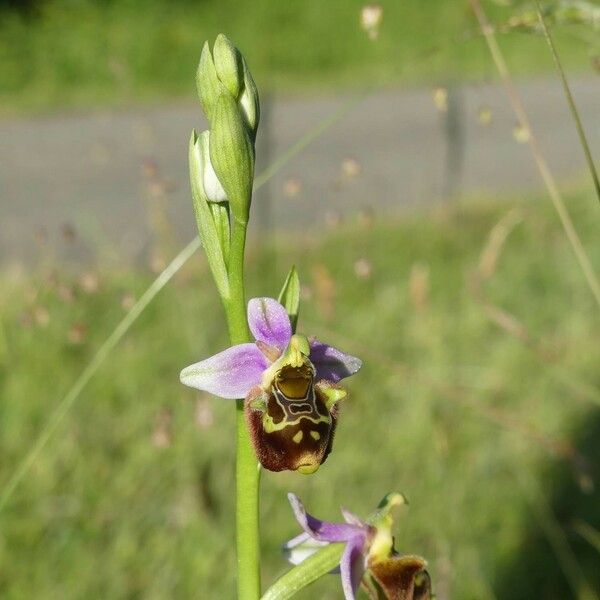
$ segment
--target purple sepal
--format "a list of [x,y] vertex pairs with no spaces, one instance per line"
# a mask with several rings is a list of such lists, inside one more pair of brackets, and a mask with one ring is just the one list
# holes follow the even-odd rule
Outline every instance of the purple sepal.
[[253,336],[257,340],[276,347],[281,351],[286,348],[290,340],[292,333],[292,329],[289,317],[284,307],[274,299],[270,298],[254,298],[249,301],[248,306],[248,324]]
[[307,532],[303,532],[298,535],[287,542],[283,545],[284,550],[291,550],[303,544],[313,537]]
[[288,541],[283,547],[283,549],[289,562],[295,565],[298,565],[311,556],[324,546],[327,546],[329,542],[316,540],[312,536],[305,532]]
[[345,548],[340,561],[340,570],[343,590],[346,600],[355,600],[355,596],[365,571],[365,561],[364,552],[365,538],[361,536],[355,536],[353,539],[348,541]]
[[310,359],[316,369],[316,379],[324,379],[336,383],[343,379],[352,375],[358,371],[362,365],[362,361],[358,358],[345,353],[334,347],[312,339],[310,342]]
[[362,526],[364,527],[365,523],[362,519],[353,513],[346,509],[342,507],[341,512],[346,522],[351,525]]
[[365,530],[361,527],[355,525],[343,524],[339,524],[322,521],[310,515],[305,509],[299,498],[295,494],[289,493],[288,498],[298,522],[305,532],[315,539],[328,542],[347,542],[359,536],[364,544]]
[[[372,531],[370,526],[348,510],[342,510],[346,523],[340,524],[320,521],[308,514],[300,500],[295,494],[289,493],[288,498],[296,517],[304,532],[286,544],[286,549],[292,552],[305,546],[310,539],[322,542],[345,542],[345,547],[340,560],[339,566],[344,594],[346,600],[354,600],[366,568],[367,542]],[[300,554],[295,557],[299,561],[304,560]]]
[[180,379],[183,384],[228,399],[244,398],[251,388],[260,384],[263,372],[268,366],[268,361],[254,343],[244,343],[229,348],[205,360],[186,367],[180,374]]

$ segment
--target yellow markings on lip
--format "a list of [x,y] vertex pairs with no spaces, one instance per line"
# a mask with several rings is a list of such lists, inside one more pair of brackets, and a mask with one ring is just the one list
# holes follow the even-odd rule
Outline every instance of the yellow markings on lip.
[[332,385],[325,382],[317,382],[315,385],[315,389],[325,397],[325,404],[327,409],[330,410],[338,402],[346,398],[347,394],[346,390],[342,388],[338,387],[333,387]]
[[296,425],[304,419],[308,420],[318,425],[321,423],[331,424],[331,416],[319,415],[318,419],[306,416],[307,415],[301,415],[293,421],[284,420],[278,423],[274,423],[272,417],[266,413],[263,416],[263,428],[266,433],[271,433],[282,430],[288,427]]
[[319,432],[317,431],[311,430],[310,432],[310,436],[316,441],[320,440],[321,436]]
[[303,437],[303,432],[304,431],[300,430],[293,436],[292,440],[297,444],[298,444],[302,441]]
[[302,474],[307,474],[305,475],[311,474],[318,470],[318,469],[320,465],[319,463],[315,464],[308,464],[302,465],[297,468],[297,471]]

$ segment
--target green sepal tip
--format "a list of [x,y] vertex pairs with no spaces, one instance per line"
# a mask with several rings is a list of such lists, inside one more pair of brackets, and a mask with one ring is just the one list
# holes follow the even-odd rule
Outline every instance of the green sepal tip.
[[299,314],[300,296],[300,282],[298,272],[295,266],[292,266],[285,280],[278,297],[279,303],[283,305],[289,315],[293,333],[295,333]]

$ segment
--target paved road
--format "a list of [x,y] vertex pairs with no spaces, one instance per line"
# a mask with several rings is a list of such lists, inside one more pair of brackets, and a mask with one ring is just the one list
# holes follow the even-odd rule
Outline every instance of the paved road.
[[[526,146],[514,140],[515,121],[499,86],[474,86],[450,91],[448,112],[437,109],[430,90],[390,90],[365,97],[347,115],[286,166],[255,198],[257,228],[266,222],[280,228],[317,228],[336,214],[349,216],[364,208],[388,215],[407,205],[442,199],[452,193],[497,193],[536,189],[540,182]],[[59,238],[65,224],[73,224],[83,241],[72,254],[98,245],[126,259],[142,256],[150,233],[162,227],[160,203],[165,203],[176,236],[185,239],[194,232],[187,180],[187,141],[192,127],[204,128],[199,106],[192,104],[137,110],[0,122],[0,263],[31,259],[36,253],[34,238],[42,229],[51,241]],[[533,81],[520,86],[524,99],[554,172],[562,179],[577,177],[585,171],[583,158],[560,87],[553,81]],[[295,100],[276,98],[266,100],[264,128],[259,143],[259,167],[280,156],[288,147],[338,109],[346,99]],[[600,157],[600,81],[597,77],[573,82],[574,94],[580,107],[595,156]],[[483,125],[479,109],[491,110],[491,123]]]

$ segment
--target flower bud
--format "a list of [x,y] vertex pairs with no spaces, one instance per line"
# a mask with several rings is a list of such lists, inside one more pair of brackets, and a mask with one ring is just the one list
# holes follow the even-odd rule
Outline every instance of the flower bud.
[[259,119],[259,100],[258,91],[251,74],[243,57],[239,51],[225,35],[221,34],[216,39],[212,55],[207,41],[204,45],[196,75],[196,83],[201,104],[207,118],[212,126],[214,108],[220,95],[227,94],[233,98],[241,113],[253,141],[255,137]]
[[199,98],[204,112],[209,122],[212,122],[212,117],[213,109],[217,99],[221,94],[228,93],[227,89],[223,84],[218,77],[210,50],[208,42],[205,42],[201,54],[200,60],[196,74],[196,82]]
[[298,272],[295,266],[292,266],[288,274],[278,297],[278,302],[284,306],[289,317],[292,329],[292,333],[295,333],[298,318],[300,301],[300,282]]
[[200,147],[199,149],[202,163],[200,172],[202,175],[202,183],[207,200],[211,202],[218,202],[227,201],[228,199],[224,189],[215,172],[210,159],[210,131],[203,131],[199,137]]
[[239,98],[243,85],[243,69],[241,59],[241,55],[237,49],[225,35],[219,34],[216,39],[213,50],[214,63],[217,76],[221,82],[235,99]]
[[258,90],[245,61],[242,56],[242,62],[244,74],[244,87],[241,95],[239,101],[243,113],[248,127],[251,133],[252,139],[255,138],[260,116],[260,108]]
[[229,297],[229,285],[227,271],[227,260],[229,249],[229,225],[227,208],[221,204],[207,202],[207,195],[204,183],[204,175],[207,163],[210,164],[208,158],[208,131],[203,132],[200,137],[193,131],[190,139],[189,154],[190,179],[194,209],[201,240],[220,295],[224,298]]
[[247,129],[233,97],[227,93],[220,95],[215,104],[213,110],[212,126],[209,145],[210,161],[230,203],[231,211],[235,218],[246,224],[248,220],[254,173],[254,147],[250,139]]

